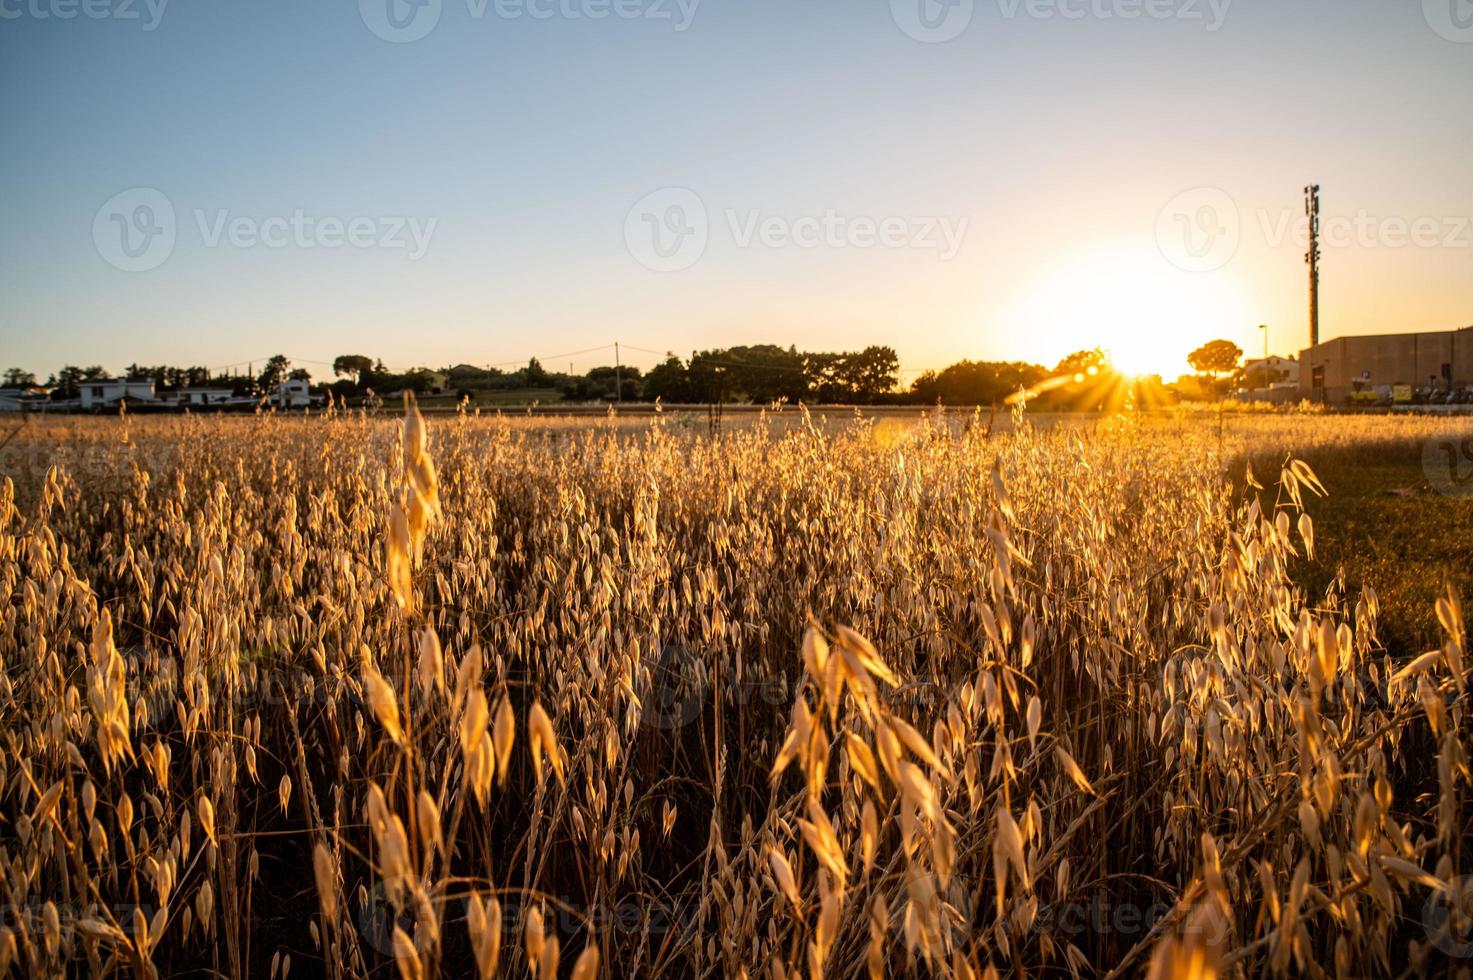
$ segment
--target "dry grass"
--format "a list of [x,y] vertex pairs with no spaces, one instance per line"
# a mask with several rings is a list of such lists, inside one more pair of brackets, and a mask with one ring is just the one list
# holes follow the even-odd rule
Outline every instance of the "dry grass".
[[[10,444],[0,498],[0,738],[0,965],[18,974],[245,975],[834,976],[913,974],[1393,975],[1459,966],[1469,927],[1466,647],[1457,596],[1439,601],[1440,649],[1388,652],[1378,644],[1375,593],[1305,597],[1290,572],[1312,552],[1314,475],[1290,455],[1316,447],[1419,441],[1444,424],[1408,419],[1275,418],[1120,420],[1044,429],[943,415],[907,428],[838,419],[758,419],[716,438],[674,418],[557,425],[464,416],[409,418],[45,420]],[[1287,460],[1243,497],[1230,489],[1230,466],[1248,451]]]

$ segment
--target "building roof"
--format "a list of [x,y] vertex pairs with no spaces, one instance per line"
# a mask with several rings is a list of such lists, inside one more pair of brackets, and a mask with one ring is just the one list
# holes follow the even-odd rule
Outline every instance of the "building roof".
[[1441,330],[1414,330],[1389,333],[1344,335],[1327,339],[1321,339],[1319,346],[1324,346],[1328,344],[1343,340],[1385,340],[1406,337],[1457,334],[1473,331],[1473,325],[1468,326]]

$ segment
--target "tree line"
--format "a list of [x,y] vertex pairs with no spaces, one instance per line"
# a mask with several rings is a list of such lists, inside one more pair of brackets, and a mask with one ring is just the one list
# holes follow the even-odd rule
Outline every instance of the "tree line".
[[[876,345],[850,352],[814,352],[766,344],[699,350],[684,359],[672,353],[648,371],[628,366],[602,365],[580,375],[548,371],[535,357],[525,367],[510,371],[461,365],[433,373],[422,368],[391,379],[422,394],[435,391],[434,382],[442,379],[444,392],[475,398],[478,391],[549,392],[571,401],[659,401],[670,404],[748,403],[753,404],[935,404],[976,405],[997,404],[1056,375],[1087,372],[1092,377],[1109,366],[1106,354],[1098,349],[1075,352],[1052,368],[1024,362],[962,361],[943,370],[922,372],[907,388],[901,386],[899,357],[893,347]],[[334,360],[334,373],[345,379],[335,384],[345,394],[390,390],[380,362],[363,355],[344,355]]]
[[[241,395],[270,394],[282,380],[310,380],[310,372],[294,366],[283,354],[268,359],[260,373],[214,373],[206,367],[131,364],[118,376],[129,381],[149,380],[154,382],[158,390],[166,391],[195,387],[229,388]],[[83,384],[112,379],[116,375],[99,365],[83,367],[68,365],[48,376],[44,385],[55,399],[77,398]],[[17,368],[8,368],[0,378],[3,387],[22,388],[38,386],[37,376],[32,372]]]
[[[1024,390],[1045,405],[1075,402],[1080,385],[1093,389],[1119,382],[1103,349],[1075,351],[1052,367],[1023,361],[960,361],[940,370],[926,370],[903,388],[898,355],[892,347],[875,345],[851,352],[811,352],[768,344],[700,350],[683,359],[673,353],[646,372],[632,366],[602,365],[580,374],[549,371],[535,358],[516,370],[461,364],[436,371],[422,367],[394,373],[377,358],[359,354],[342,354],[333,361],[333,380],[324,386],[338,397],[348,399],[409,389],[421,395],[446,394],[475,400],[481,393],[498,393],[530,400],[661,402],[672,404],[752,403],[997,405]],[[242,395],[268,394],[283,380],[312,378],[283,355],[275,355],[257,372],[212,375],[206,368],[130,364],[122,376],[132,380],[151,379],[163,390],[202,386],[228,387]],[[1200,377],[1165,386],[1159,378],[1145,383],[1174,398],[1220,398],[1222,381],[1241,379],[1241,349],[1227,340],[1214,340],[1192,352],[1188,359]],[[47,379],[54,398],[75,398],[82,384],[111,376],[101,366],[66,366]],[[13,367],[2,375],[7,388],[36,385],[35,374]]]

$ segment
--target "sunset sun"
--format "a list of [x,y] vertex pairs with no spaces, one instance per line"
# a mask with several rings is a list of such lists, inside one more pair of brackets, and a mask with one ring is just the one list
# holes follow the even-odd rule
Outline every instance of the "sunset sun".
[[1169,381],[1190,370],[1185,356],[1207,338],[1234,331],[1248,314],[1229,276],[1197,277],[1173,269],[1153,247],[1124,245],[1103,247],[1086,252],[1041,274],[1026,290],[1013,312],[1013,324],[1041,344],[1053,346],[1061,356],[1073,350],[1102,347],[1117,370],[1130,375],[1160,375]]

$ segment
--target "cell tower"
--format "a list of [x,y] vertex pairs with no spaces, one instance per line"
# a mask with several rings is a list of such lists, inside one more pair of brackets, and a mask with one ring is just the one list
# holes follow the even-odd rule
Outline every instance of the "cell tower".
[[1309,268],[1309,301],[1310,345],[1312,349],[1318,346],[1319,336],[1319,263],[1321,255],[1319,239],[1320,235],[1320,185],[1311,185],[1305,188],[1305,202],[1308,219],[1309,247],[1306,258]]

